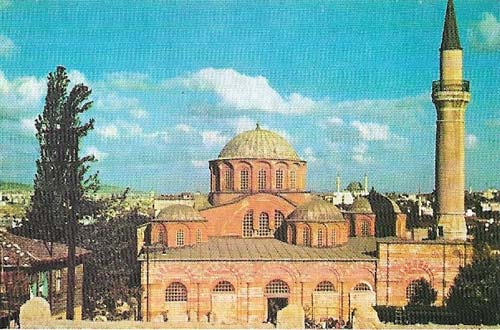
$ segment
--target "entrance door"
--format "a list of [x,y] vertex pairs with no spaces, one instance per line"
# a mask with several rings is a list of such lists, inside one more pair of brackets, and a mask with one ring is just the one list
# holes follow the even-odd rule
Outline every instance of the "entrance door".
[[268,322],[275,324],[277,323],[277,312],[282,309],[288,305],[288,298],[268,298]]

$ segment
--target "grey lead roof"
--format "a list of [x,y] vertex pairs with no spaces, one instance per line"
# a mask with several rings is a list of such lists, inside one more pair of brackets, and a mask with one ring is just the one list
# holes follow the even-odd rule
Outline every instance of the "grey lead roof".
[[[270,238],[250,238],[228,237],[218,237],[214,238],[210,238],[208,242],[186,247],[166,249],[164,253],[160,251],[154,252],[150,252],[149,260],[182,261],[300,261],[348,261],[352,260],[363,261],[373,261],[377,259],[368,253],[373,253],[376,249],[376,238],[372,237],[362,238],[350,238],[349,242],[342,246],[330,248],[318,248],[298,246],[282,242],[276,239]],[[143,252],[139,258],[141,260],[146,260],[146,253]]]

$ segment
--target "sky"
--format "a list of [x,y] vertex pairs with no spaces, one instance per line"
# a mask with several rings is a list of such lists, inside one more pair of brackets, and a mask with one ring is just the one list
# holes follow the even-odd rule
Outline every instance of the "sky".
[[[340,174],[344,186],[351,181],[361,181],[365,173],[377,191],[432,191],[434,182],[435,125],[436,113],[430,97],[431,83],[439,77],[439,51],[446,0],[219,1],[110,1],[0,0],[0,180],[32,183],[39,151],[34,129],[34,118],[42,111],[46,92],[46,76],[60,64],[67,68],[72,83],[84,83],[92,89],[93,106],[82,119],[95,118],[95,129],[82,141],[80,155],[94,154],[99,161],[92,164],[91,172],[99,171],[102,183],[131,187],[138,190],[171,193],[186,191],[209,191],[208,160],[215,159],[224,145],[238,133],[254,128],[257,123],[284,136],[308,164],[308,189],[315,191],[333,190],[336,174]],[[464,57],[464,78],[471,81],[472,100],[466,112],[466,185],[474,190],[500,186],[500,2],[496,0],[456,0],[455,5]]]

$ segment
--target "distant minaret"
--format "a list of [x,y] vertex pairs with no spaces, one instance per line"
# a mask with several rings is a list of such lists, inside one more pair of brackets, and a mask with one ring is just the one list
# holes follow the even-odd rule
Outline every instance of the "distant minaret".
[[437,111],[436,148],[435,171],[435,186],[437,201],[437,215],[438,226],[442,227],[444,238],[452,240],[466,240],[466,226],[464,216],[464,118],[466,106],[470,100],[469,82],[464,80],[462,74],[462,49],[460,43],[454,8],[453,0],[448,0],[440,52],[440,80],[432,82],[432,99]]
[[336,192],[339,193],[340,193],[341,185],[341,179],[339,175],[337,173],[336,178]]
[[368,177],[366,173],[365,172],[364,179],[364,193],[367,194],[368,194]]

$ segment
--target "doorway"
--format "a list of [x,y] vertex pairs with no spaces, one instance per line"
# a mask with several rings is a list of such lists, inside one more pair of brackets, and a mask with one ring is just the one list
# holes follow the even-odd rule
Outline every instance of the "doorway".
[[277,321],[277,312],[282,309],[288,305],[288,298],[268,298],[268,304],[267,308],[268,312],[268,322],[270,322],[276,325]]

